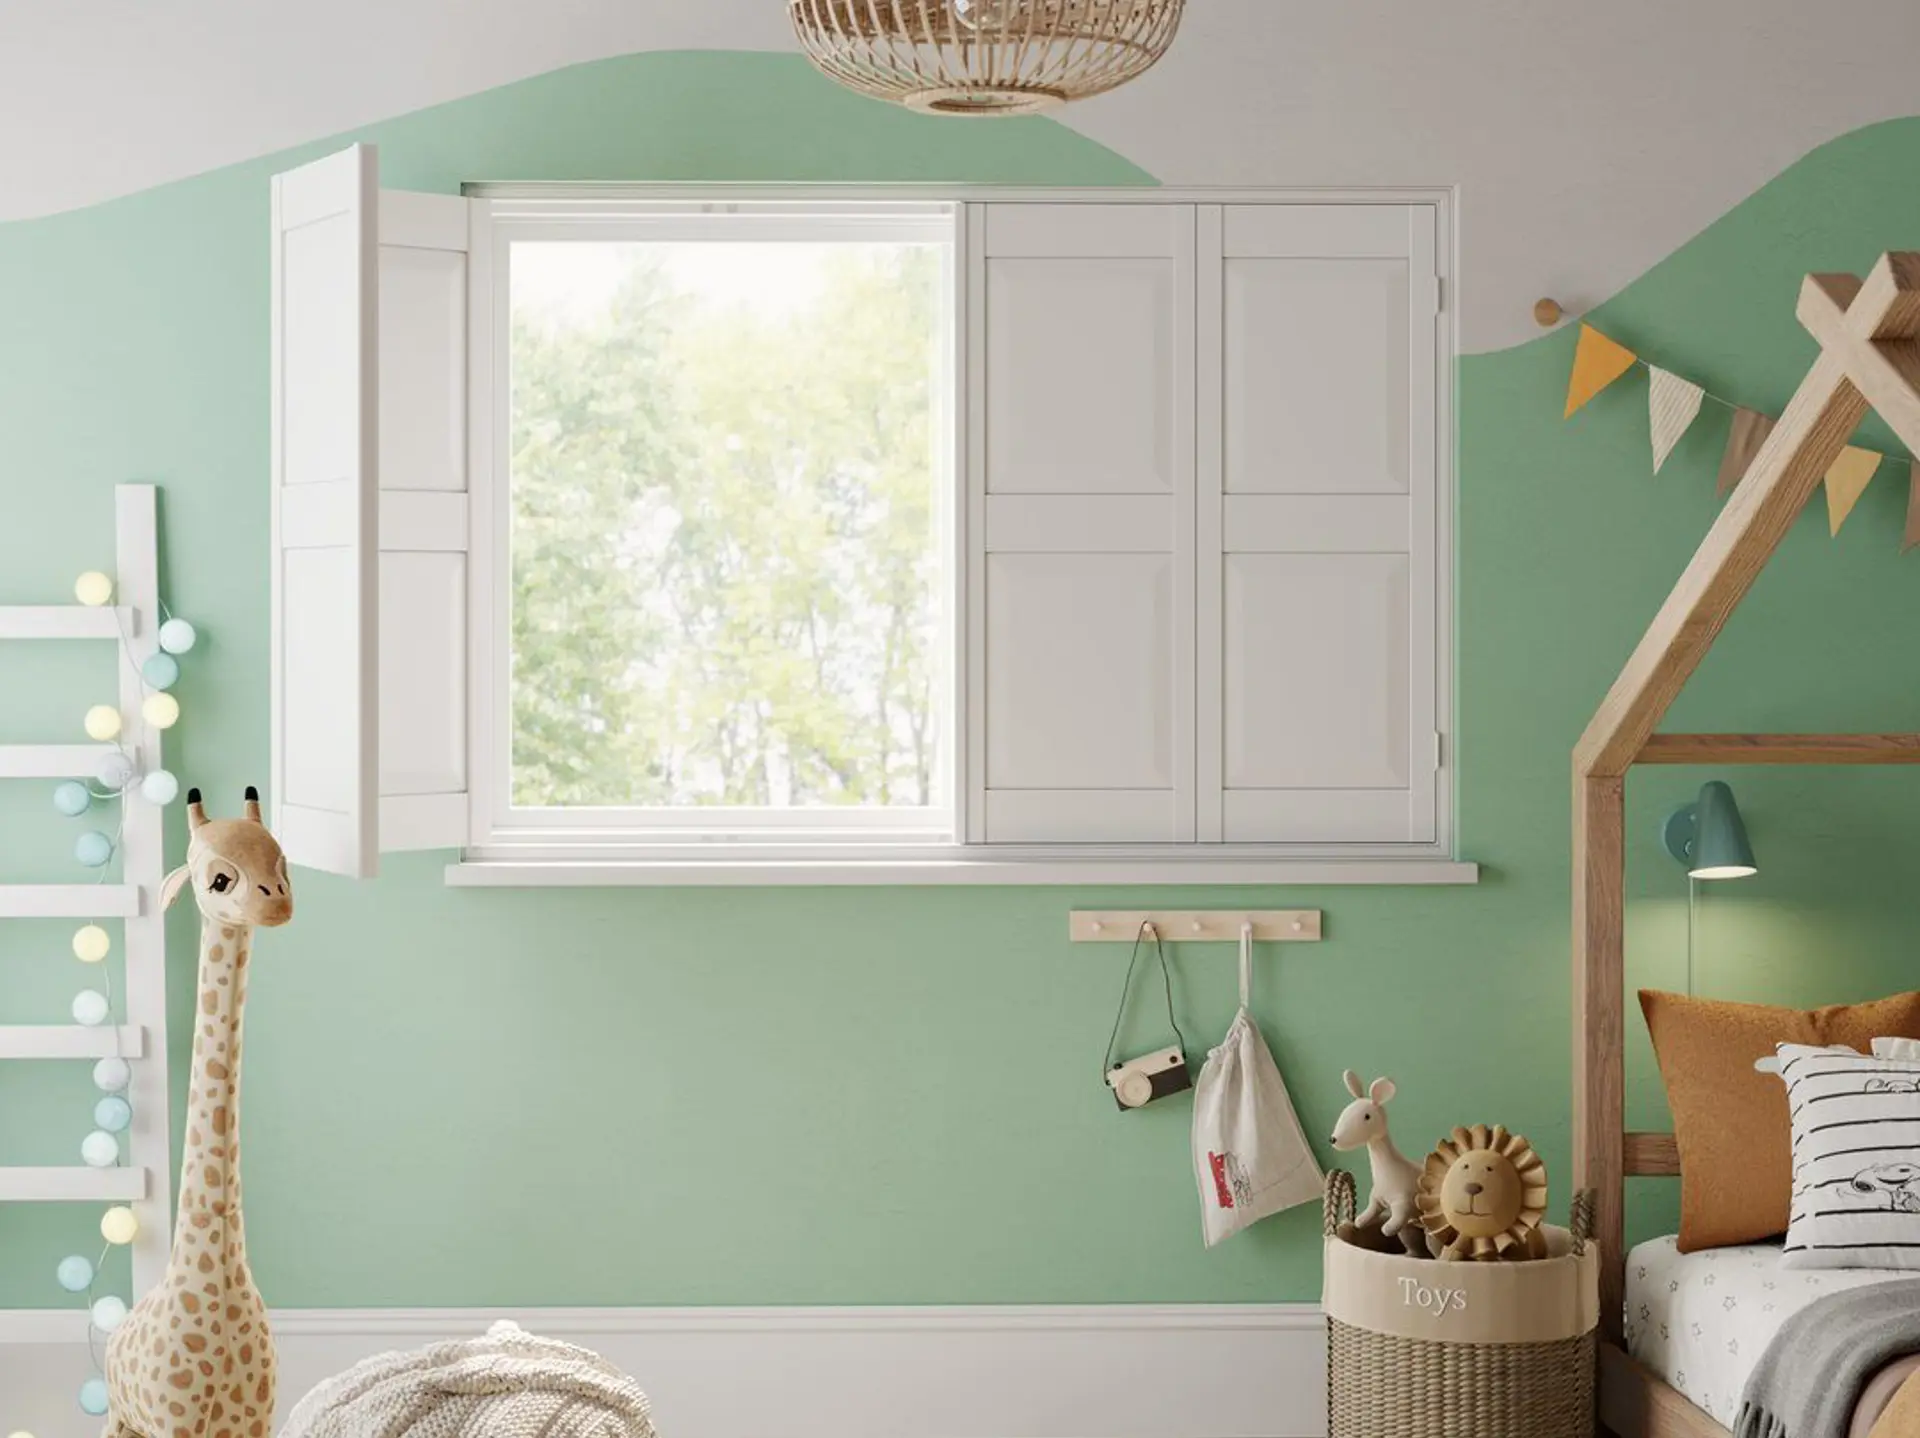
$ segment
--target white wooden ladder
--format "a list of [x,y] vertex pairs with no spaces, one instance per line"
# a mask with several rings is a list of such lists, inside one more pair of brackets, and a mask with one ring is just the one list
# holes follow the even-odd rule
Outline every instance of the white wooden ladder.
[[[0,1202],[89,1202],[130,1204],[141,1222],[132,1253],[134,1298],[161,1279],[170,1245],[170,1152],[167,1067],[164,920],[158,897],[164,874],[162,810],[134,794],[121,800],[120,883],[0,884],[0,918],[122,919],[124,1025],[0,1026],[0,1061],[94,1061],[118,1054],[131,1065],[132,1126],[122,1138],[122,1165],[117,1167],[0,1167]],[[0,640],[99,640],[128,646],[117,665],[122,747],[140,774],[162,767],[161,734],[143,717],[140,665],[157,650],[159,623],[155,488],[143,483],[116,487],[116,605],[0,606]],[[111,744],[0,744],[0,779],[76,779],[91,782],[102,760],[115,751]],[[74,1135],[75,1158],[87,1124],[77,1117]]]

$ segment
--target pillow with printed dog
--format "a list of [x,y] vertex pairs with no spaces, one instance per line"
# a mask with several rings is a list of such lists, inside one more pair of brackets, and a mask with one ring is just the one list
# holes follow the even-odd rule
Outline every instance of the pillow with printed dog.
[[1920,1062],[1784,1043],[1778,1047],[1779,1077],[1784,1081],[1791,1119],[1794,1199],[1781,1262],[1783,1267],[1920,1269]]

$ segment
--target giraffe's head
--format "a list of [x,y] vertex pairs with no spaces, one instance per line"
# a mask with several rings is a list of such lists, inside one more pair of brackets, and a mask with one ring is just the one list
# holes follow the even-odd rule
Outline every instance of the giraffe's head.
[[229,820],[208,820],[198,788],[188,792],[189,844],[186,864],[169,875],[162,888],[162,907],[169,905],[190,881],[198,907],[206,918],[225,925],[267,928],[284,924],[291,918],[293,903],[285,858],[277,841],[262,821],[257,789],[246,788],[243,817]]

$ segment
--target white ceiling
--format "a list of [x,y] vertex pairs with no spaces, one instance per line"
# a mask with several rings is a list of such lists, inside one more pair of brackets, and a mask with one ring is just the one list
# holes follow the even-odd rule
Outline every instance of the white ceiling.
[[[1065,121],[1170,184],[1458,184],[1461,195],[1463,344],[1474,351],[1528,338],[1532,300],[1547,293],[1578,309],[1607,296],[1815,145],[1863,124],[1920,110],[1920,6],[1909,0],[1195,0],[1173,55],[1134,87],[1065,111]],[[647,49],[792,49],[782,0],[15,0],[0,11],[0,220],[76,207],[587,59]]]

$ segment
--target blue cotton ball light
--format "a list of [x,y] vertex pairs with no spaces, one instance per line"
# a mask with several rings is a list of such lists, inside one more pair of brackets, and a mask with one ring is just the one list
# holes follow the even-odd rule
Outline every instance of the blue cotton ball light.
[[62,1289],[75,1293],[83,1292],[93,1283],[95,1272],[93,1264],[82,1255],[71,1255],[59,1261],[56,1271],[56,1279]]
[[197,633],[194,626],[184,619],[170,618],[161,625],[158,634],[158,640],[161,650],[173,656],[191,651],[197,641]]
[[144,776],[140,786],[142,796],[150,803],[162,807],[172,803],[179,793],[179,781],[169,770],[157,769]]
[[127,1100],[118,1096],[108,1096],[98,1101],[93,1113],[98,1129],[114,1134],[125,1132],[130,1126],[132,1115],[131,1107]]
[[82,833],[76,842],[74,852],[76,860],[83,865],[92,868],[104,867],[111,859],[114,845],[106,834],[96,830]]
[[93,1082],[99,1090],[111,1094],[124,1090],[131,1081],[131,1069],[127,1060],[117,1057],[107,1057],[97,1062],[92,1073]]
[[91,1416],[102,1416],[108,1411],[108,1392],[104,1379],[92,1378],[83,1383],[80,1389],[78,1401],[83,1412]]
[[141,674],[146,683],[157,689],[166,690],[179,680],[180,672],[178,661],[165,651],[152,654],[141,666]]
[[58,812],[68,817],[76,817],[87,812],[91,805],[91,796],[86,786],[76,781],[67,781],[58,785],[53,792],[53,803]]

